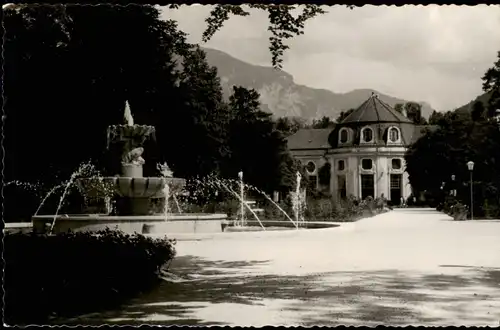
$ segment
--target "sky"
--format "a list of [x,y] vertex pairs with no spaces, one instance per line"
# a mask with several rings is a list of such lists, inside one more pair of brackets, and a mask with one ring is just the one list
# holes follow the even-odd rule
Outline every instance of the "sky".
[[[288,42],[290,48],[284,55],[283,70],[293,75],[295,83],[315,88],[323,88],[339,93],[344,93],[356,89],[372,89],[396,97],[414,101],[425,101],[435,109],[442,111],[451,110],[467,103],[482,93],[482,76],[487,69],[493,66],[500,48],[500,6],[479,5],[475,6],[416,6],[406,5],[401,7],[391,6],[366,6],[349,9],[344,6],[323,6],[328,13],[306,22],[304,34]],[[244,17],[232,16],[208,43],[201,43],[201,37],[206,25],[204,21],[213,7],[200,5],[183,5],[179,10],[162,9],[162,18],[176,20],[180,29],[189,34],[187,41],[223,51],[243,61],[257,65],[271,66],[271,55],[268,49],[269,43],[268,20],[266,12],[258,10],[249,10],[251,15]]]

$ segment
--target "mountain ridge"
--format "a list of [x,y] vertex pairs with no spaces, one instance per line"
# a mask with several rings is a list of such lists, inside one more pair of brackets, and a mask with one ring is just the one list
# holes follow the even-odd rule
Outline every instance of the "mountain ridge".
[[[231,94],[232,86],[242,86],[246,88],[252,88],[259,92],[263,110],[272,113],[275,117],[290,116],[301,117],[310,121],[316,119],[327,116],[333,119],[337,118],[340,112],[359,107],[372,93],[376,93],[382,101],[392,106],[398,103],[405,103],[410,101],[388,95],[369,88],[359,88],[346,93],[337,93],[327,89],[318,89],[295,83],[293,76],[285,71],[275,69],[271,67],[251,64],[238,59],[222,51],[210,48],[201,48],[205,51],[208,64],[217,68],[224,94],[227,99]],[[434,110],[428,103],[413,101],[422,105],[422,115],[427,119]]]

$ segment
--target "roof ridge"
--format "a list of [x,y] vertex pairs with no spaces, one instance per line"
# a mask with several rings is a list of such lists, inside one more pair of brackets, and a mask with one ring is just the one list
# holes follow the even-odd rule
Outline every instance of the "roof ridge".
[[388,112],[389,110],[389,112],[392,116],[396,118],[396,120],[401,120],[395,113],[395,111],[391,106],[380,100],[379,100],[383,107],[385,107]]
[[379,100],[380,103],[380,101],[377,94],[372,94],[373,106],[374,109],[376,114],[377,122],[381,121],[380,120],[380,116],[376,102],[376,100]]
[[[380,102],[396,119],[401,121],[404,117],[404,120],[408,122],[410,121],[407,117],[403,115],[398,113],[395,109],[388,104],[384,102],[381,100],[379,100]],[[399,118],[400,115],[403,118]]]
[[[371,97],[363,103],[358,109],[364,108],[363,109],[359,116],[358,117],[357,123],[358,122],[359,122],[363,115],[366,110],[368,104],[371,99]],[[355,112],[354,110],[353,114]]]

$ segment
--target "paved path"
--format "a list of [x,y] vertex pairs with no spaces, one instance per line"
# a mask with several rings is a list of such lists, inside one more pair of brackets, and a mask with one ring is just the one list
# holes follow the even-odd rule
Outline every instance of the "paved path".
[[176,283],[166,283],[153,293],[135,301],[118,312],[91,315],[80,319],[77,323],[133,323],[264,326],[268,325],[410,325],[457,325],[498,326],[500,322],[500,221],[453,221],[447,216],[430,209],[399,209],[338,228],[275,232],[231,233],[217,239],[177,242],[178,255],[170,270],[184,279]]

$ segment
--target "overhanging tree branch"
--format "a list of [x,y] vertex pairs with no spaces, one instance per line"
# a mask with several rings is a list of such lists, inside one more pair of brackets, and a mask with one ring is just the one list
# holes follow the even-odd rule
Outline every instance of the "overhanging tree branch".
[[[272,57],[272,66],[278,69],[282,68],[283,59],[282,59],[284,52],[290,47],[284,41],[304,33],[305,22],[318,15],[326,13],[320,6],[312,4],[305,5],[300,15],[296,17],[292,16],[292,11],[298,8],[294,5],[275,5],[253,4],[248,8],[264,10],[268,11],[268,17],[270,23],[268,29],[272,34],[269,39],[270,44],[269,47]],[[203,34],[202,41],[207,42],[222,28],[224,24],[230,17],[230,15],[243,16],[247,16],[251,14],[238,5],[217,5],[211,12],[209,16],[205,21],[207,23],[207,27]],[[347,6],[352,9],[354,6]]]

